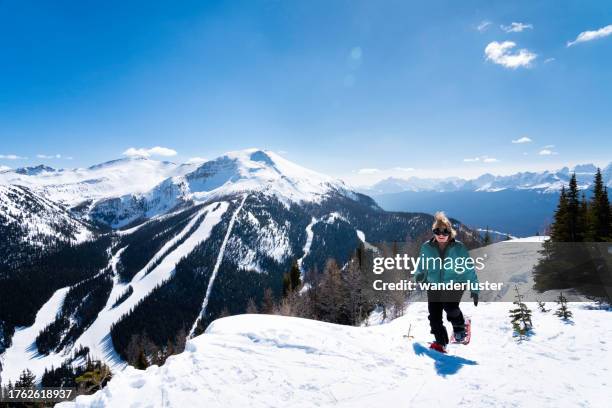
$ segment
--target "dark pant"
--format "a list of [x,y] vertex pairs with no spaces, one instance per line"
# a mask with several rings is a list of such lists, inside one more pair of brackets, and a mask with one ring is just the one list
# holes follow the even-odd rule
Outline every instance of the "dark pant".
[[436,342],[444,345],[448,344],[449,340],[447,331],[443,323],[443,311],[446,311],[447,319],[451,323],[455,332],[459,332],[465,330],[465,323],[463,315],[459,307],[459,303],[462,293],[460,292],[451,293],[447,292],[442,293],[432,291],[428,293],[428,308],[429,314],[428,318],[430,322],[431,332],[435,337]]

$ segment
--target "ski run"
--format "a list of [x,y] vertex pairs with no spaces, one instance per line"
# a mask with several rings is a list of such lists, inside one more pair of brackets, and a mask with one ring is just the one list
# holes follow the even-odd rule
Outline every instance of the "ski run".
[[235,222],[249,194],[244,194],[244,195],[238,207],[232,216],[230,221],[215,264],[209,282],[202,306],[201,311],[198,315],[199,316],[194,323],[190,331],[189,336],[192,337],[196,328],[199,317],[203,317],[205,315],[206,309],[216,276],[222,261],[227,243],[232,231]]

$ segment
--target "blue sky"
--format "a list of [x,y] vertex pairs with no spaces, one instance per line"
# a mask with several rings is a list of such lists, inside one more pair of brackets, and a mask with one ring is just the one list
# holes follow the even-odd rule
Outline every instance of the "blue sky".
[[[39,2],[24,0],[0,0],[0,166],[14,167],[42,163],[58,167],[85,166],[122,156],[127,149],[167,148],[152,151],[152,157],[181,161],[196,157],[212,158],[228,150],[256,147],[271,149],[300,164],[354,182],[366,182],[386,176],[474,176],[487,171],[500,174],[588,162],[604,165],[612,158],[612,74],[612,8],[608,1],[428,1],[261,1],[103,2]],[[511,143],[527,137],[531,142]]]

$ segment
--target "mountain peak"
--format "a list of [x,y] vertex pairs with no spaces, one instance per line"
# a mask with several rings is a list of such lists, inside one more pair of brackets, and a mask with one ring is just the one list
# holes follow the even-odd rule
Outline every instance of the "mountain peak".
[[18,174],[25,175],[38,175],[44,172],[53,172],[60,171],[51,167],[41,164],[40,165],[34,166],[23,167],[15,169],[14,172]]

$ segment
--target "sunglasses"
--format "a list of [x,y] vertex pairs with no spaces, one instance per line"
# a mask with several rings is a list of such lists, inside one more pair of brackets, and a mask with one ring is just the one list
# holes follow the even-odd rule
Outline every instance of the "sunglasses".
[[432,230],[435,235],[439,235],[448,236],[451,234],[451,231],[446,228],[444,229],[436,228]]

